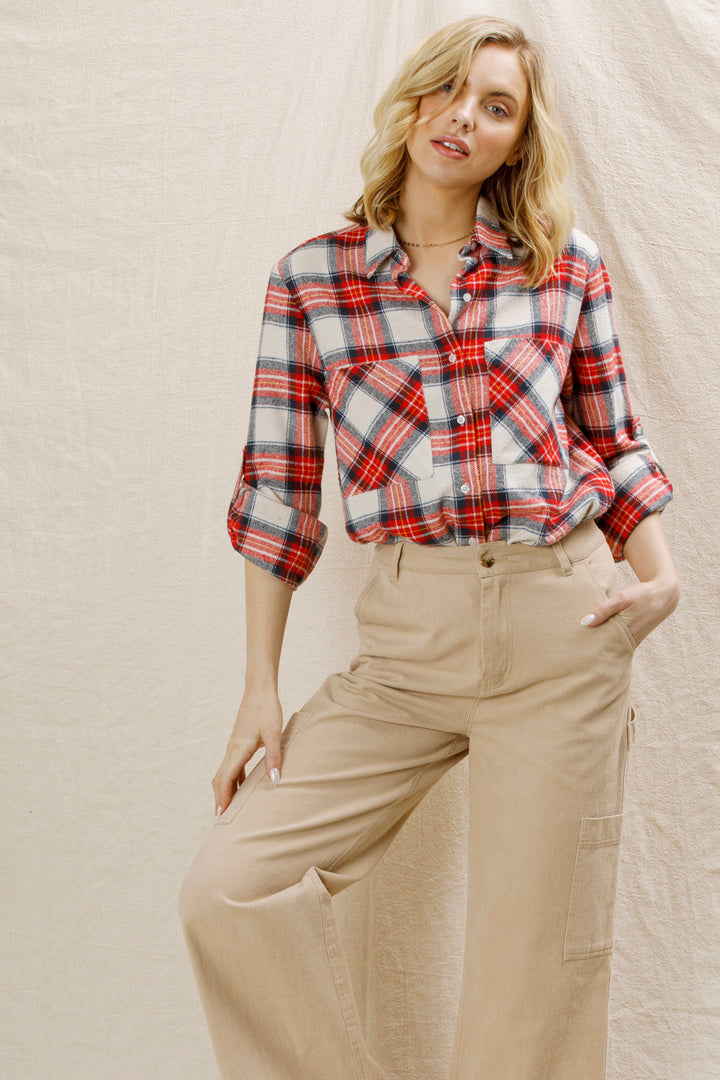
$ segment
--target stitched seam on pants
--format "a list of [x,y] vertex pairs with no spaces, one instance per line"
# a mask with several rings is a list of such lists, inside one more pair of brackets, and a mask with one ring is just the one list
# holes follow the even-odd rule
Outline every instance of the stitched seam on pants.
[[[260,759],[238,787],[223,815],[215,821],[213,827],[227,827],[231,825],[244,805],[264,778],[270,782],[266,772],[262,769],[257,769],[258,764],[264,764],[264,759]],[[301,709],[294,712],[288,720],[281,732],[281,753],[283,757],[296,736],[314,714],[311,710]],[[291,721],[296,721],[291,731],[290,726]],[[253,780],[253,776],[257,770],[257,774]]]
[[458,1004],[457,1021],[457,1027],[455,1035],[455,1050],[451,1064],[450,1080],[458,1080],[458,1070],[455,1065],[460,1062],[465,1023],[464,997],[465,995],[465,979],[463,974],[461,997]]
[[325,945],[338,999],[359,1077],[364,1078],[366,1074],[363,1065],[359,1046],[355,1035],[352,1021],[357,1019],[357,1015],[353,1012],[352,1003],[348,1004],[343,980],[337,970],[336,965],[340,958],[334,937],[334,930],[333,915],[329,908],[331,900],[318,876],[313,873],[312,878],[319,902]]
[[[383,815],[387,815],[397,802],[405,798],[412,793],[413,789],[418,786],[422,777],[435,762],[430,762],[417,771],[407,787],[390,806],[384,806],[372,819],[362,832],[351,839],[350,843],[336,857],[326,868],[329,872],[356,847],[357,847],[382,819]],[[448,747],[448,756],[455,746],[466,741],[466,737],[464,734],[457,737]]]

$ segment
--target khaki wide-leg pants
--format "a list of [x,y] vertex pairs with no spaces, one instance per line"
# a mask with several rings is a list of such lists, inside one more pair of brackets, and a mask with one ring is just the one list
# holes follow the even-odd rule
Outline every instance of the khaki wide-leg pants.
[[604,537],[593,522],[585,522],[553,546],[493,543],[464,548],[405,543],[377,546],[367,581],[356,605],[361,649],[345,672],[331,675],[283,729],[281,783],[273,786],[261,761],[250,772],[221,818],[211,827],[181,886],[180,916],[219,1066],[224,1080],[390,1080],[363,1033],[330,898],[370,871],[431,785],[467,756],[469,764],[468,894],[464,969],[450,1080],[605,1080],[609,987],[626,762],[635,727],[628,687],[635,641],[622,613],[595,627],[581,627],[579,619],[616,588],[616,568]]

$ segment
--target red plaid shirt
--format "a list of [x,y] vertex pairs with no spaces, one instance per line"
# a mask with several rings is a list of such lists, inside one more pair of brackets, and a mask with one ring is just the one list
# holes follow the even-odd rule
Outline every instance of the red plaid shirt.
[[360,543],[471,544],[501,540],[538,545],[552,544],[586,518],[596,518],[618,562],[629,533],[644,516],[665,506],[673,490],[631,410],[613,315],[609,277],[594,242],[575,229],[551,276],[537,288],[526,289],[519,258],[481,197],[473,236],[459,254],[459,271],[452,285],[448,316],[408,274],[409,260],[392,232],[354,225],[310,239],[284,256],[272,270],[267,291],[246,447],[227,522],[232,542],[239,552],[296,588],[309,575],[323,549],[328,529],[319,519],[324,448],[328,419],[332,419],[348,535]]

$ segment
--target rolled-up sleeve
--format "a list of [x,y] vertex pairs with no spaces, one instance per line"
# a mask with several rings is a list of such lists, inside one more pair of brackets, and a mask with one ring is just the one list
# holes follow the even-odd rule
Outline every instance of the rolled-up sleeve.
[[603,531],[616,561],[623,560],[623,547],[629,535],[643,517],[663,509],[673,496],[672,485],[646,439],[639,417],[633,415],[628,393],[624,368],[616,330],[609,275],[599,254],[590,266],[572,350],[568,378],[563,390],[565,407],[603,462],[614,484],[615,496],[612,506],[595,520]]
[[313,338],[299,304],[281,274],[282,261],[273,268],[266,293],[259,350],[252,393],[248,437],[243,452],[242,465],[228,513],[228,530],[233,547],[243,555],[296,589],[315,567],[327,537],[327,527],[319,520],[324,450],[328,422],[326,394],[319,355]]

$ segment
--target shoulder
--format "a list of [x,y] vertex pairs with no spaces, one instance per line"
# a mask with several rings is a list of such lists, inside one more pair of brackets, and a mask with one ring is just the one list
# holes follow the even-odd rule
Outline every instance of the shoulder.
[[563,255],[572,260],[586,264],[590,268],[595,268],[602,262],[598,246],[594,240],[581,230],[573,228],[563,251]]
[[351,224],[345,227],[319,234],[297,245],[278,259],[272,270],[290,286],[314,280],[326,280],[334,278],[339,271],[352,269],[360,260],[364,260],[365,244],[368,229],[367,225]]
[[564,246],[556,260],[549,281],[551,287],[556,288],[560,282],[574,293],[605,291],[609,288],[608,274],[597,244],[594,240],[580,229],[573,228]]

